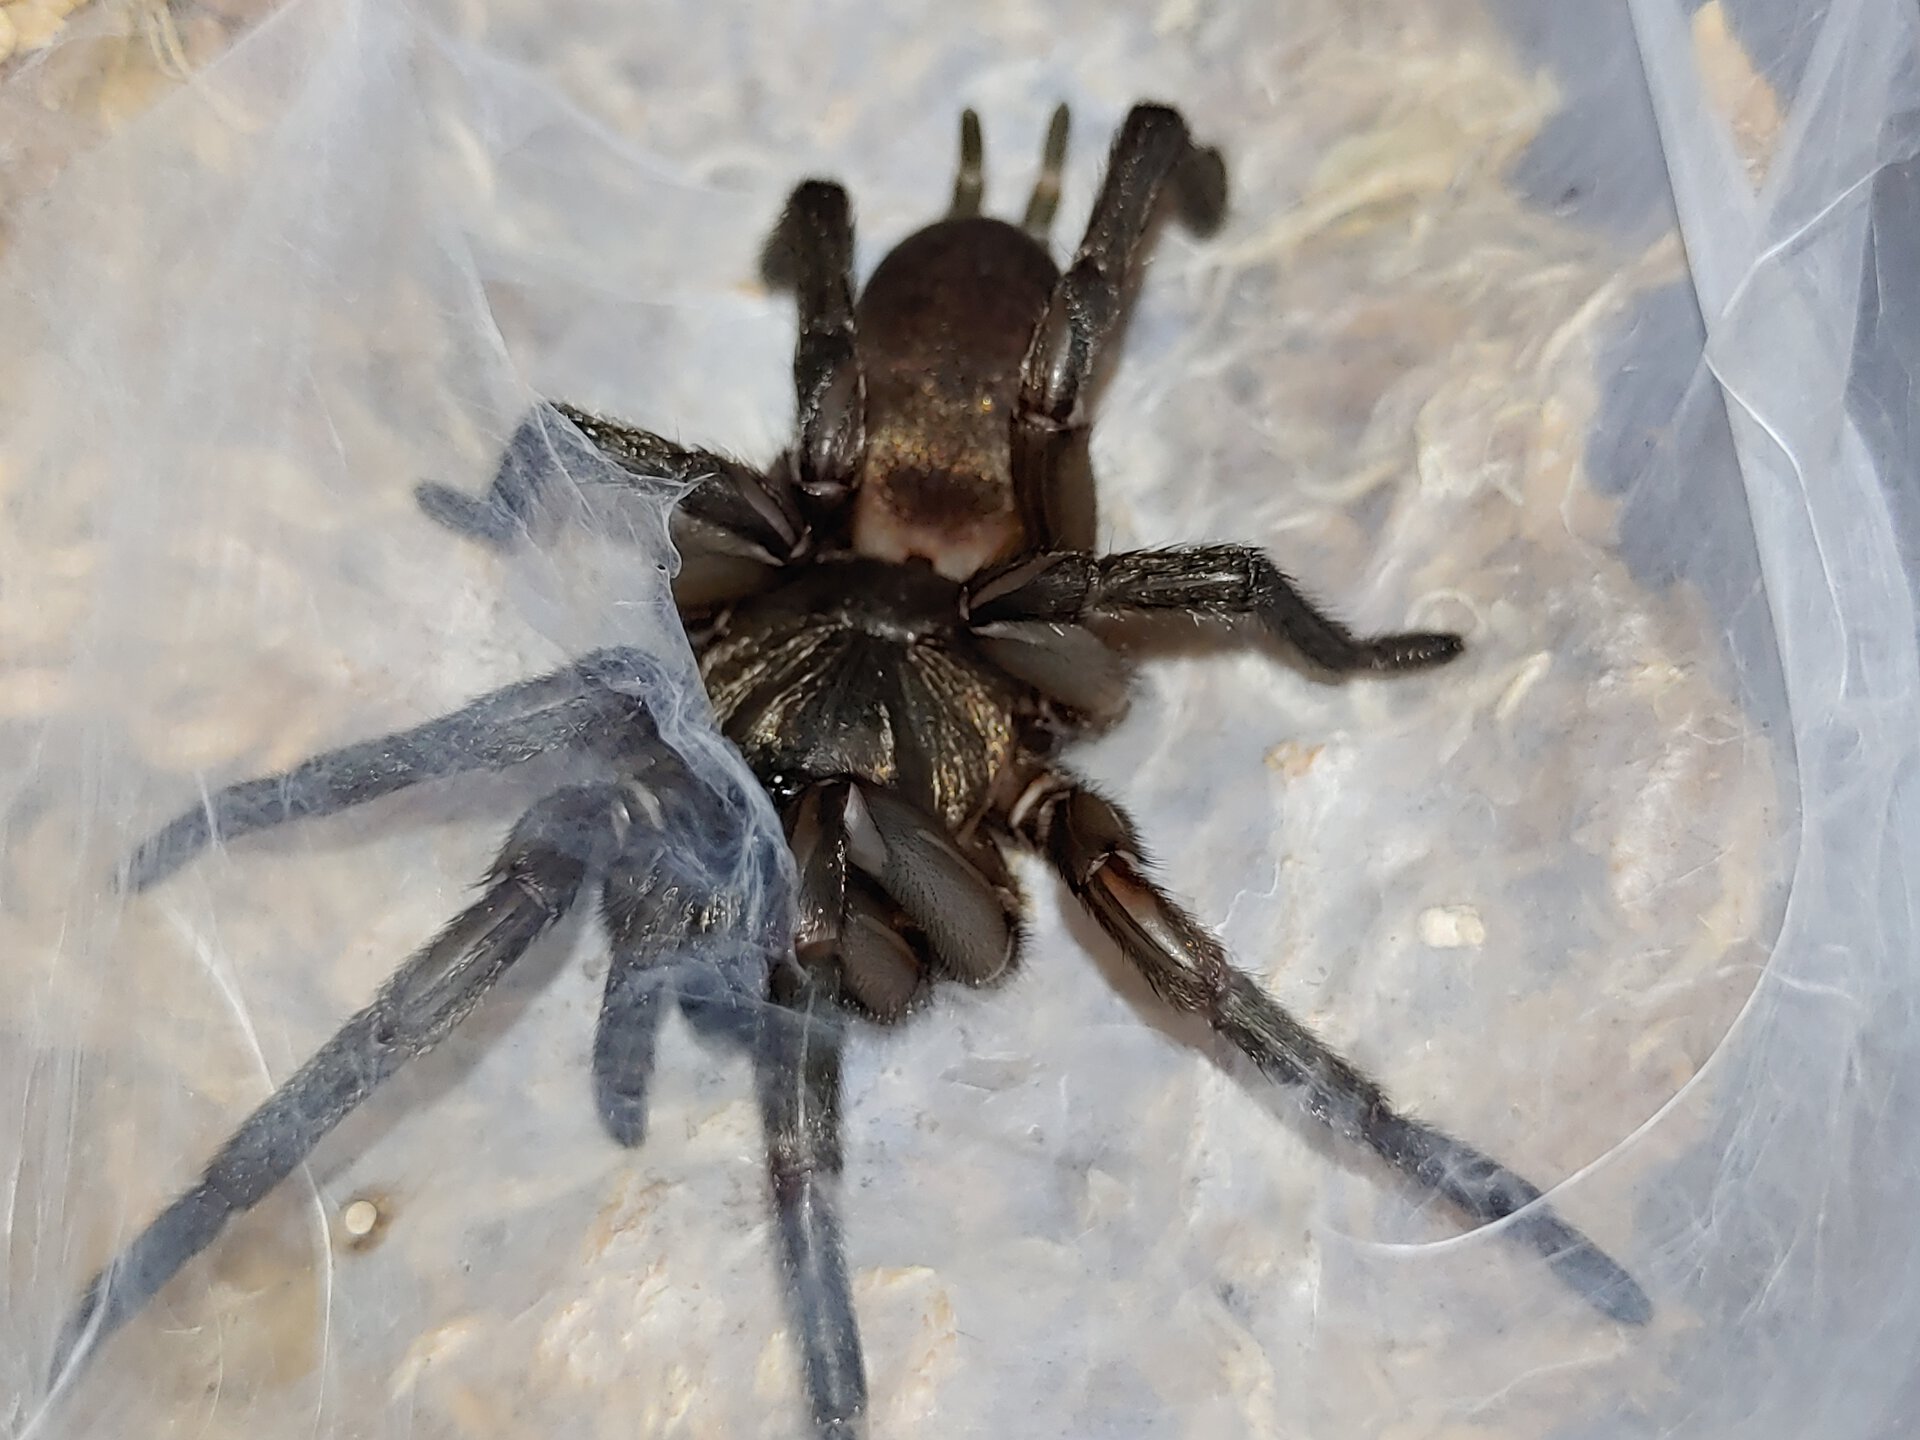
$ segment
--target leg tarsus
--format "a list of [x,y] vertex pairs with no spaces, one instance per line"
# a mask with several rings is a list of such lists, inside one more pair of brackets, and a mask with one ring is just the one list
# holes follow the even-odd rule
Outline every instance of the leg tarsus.
[[658,1031],[671,981],[656,963],[656,958],[633,948],[616,944],[610,960],[607,981],[596,1029],[592,1061],[596,1107],[605,1131],[620,1145],[633,1149],[645,1141],[649,1112],[649,1096]]
[[518,425],[501,455],[487,496],[477,499],[447,485],[427,480],[416,485],[415,497],[423,512],[446,528],[497,549],[503,549],[523,531],[551,466],[552,444],[541,412],[536,411]]
[[1229,184],[1225,160],[1221,151],[1213,147],[1193,147],[1183,158],[1174,171],[1172,182],[1181,221],[1194,235],[1203,238],[1213,235],[1220,227],[1226,215]]
[[1638,1326],[1651,1320],[1652,1304],[1641,1287],[1619,1265],[1543,1203],[1541,1190],[1482,1152],[1412,1118],[1396,1113],[1382,1101],[1360,1119],[1360,1139],[1424,1187],[1446,1198],[1463,1213],[1485,1224],[1514,1217],[1513,1237],[1533,1247],[1570,1288],[1619,1323]]
[[1133,107],[1115,138],[1105,179],[1078,255],[1095,261],[1102,273],[1117,285],[1122,284],[1150,227],[1162,188],[1170,185],[1181,220],[1203,234],[1218,226],[1225,213],[1227,184],[1224,160],[1218,150],[1194,145],[1182,114],[1170,106],[1148,103]]

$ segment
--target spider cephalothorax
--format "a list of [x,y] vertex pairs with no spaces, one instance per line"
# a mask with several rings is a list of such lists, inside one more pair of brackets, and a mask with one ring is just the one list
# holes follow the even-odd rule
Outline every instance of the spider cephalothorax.
[[[1136,261],[1164,194],[1194,229],[1210,230],[1225,208],[1225,166],[1169,107],[1140,105],[1122,126],[1083,243],[1063,274],[1046,249],[1066,140],[1066,111],[1057,112],[1023,226],[983,217],[978,120],[968,112],[950,215],[898,245],[854,302],[851,207],[839,185],[810,180],[796,190],[766,252],[767,276],[798,294],[798,432],[790,452],[764,471],[559,405],[521,426],[485,499],[424,485],[426,512],[466,535],[504,545],[520,533],[553,466],[552,436],[570,426],[601,452],[612,484],[684,483],[674,534],[688,561],[676,588],[716,719],[781,813],[797,879],[795,919],[748,967],[751,1031],[782,1256],[816,1427],[828,1437],[860,1433],[867,1389],[833,1192],[840,1165],[839,1068],[847,1015],[894,1021],[943,978],[981,984],[1017,958],[1022,902],[1004,857],[1021,846],[1042,855],[1167,1004],[1200,1017],[1322,1122],[1478,1222],[1521,1213],[1512,1229],[1600,1311],[1624,1323],[1644,1322],[1651,1307],[1632,1278],[1546,1207],[1536,1188],[1485,1155],[1395,1110],[1378,1087],[1276,1004],[1150,876],[1132,822],[1059,762],[1063,744],[1115,718],[1131,667],[1105,636],[1152,611],[1231,622],[1332,672],[1420,670],[1454,658],[1459,638],[1430,632],[1361,637],[1317,610],[1259,550],[1221,544],[1099,555],[1086,446],[1091,385],[1115,337]],[[514,828],[481,894],[241,1128],[189,1189],[97,1277],[59,1342],[56,1369],[136,1311],[233,1216],[255,1204],[390,1073],[443,1038],[518,957],[586,892],[597,891],[613,956],[593,1054],[597,1102],[608,1131],[625,1145],[641,1140],[664,975],[734,916],[733,898],[675,861],[675,837],[710,821],[710,802],[653,726],[642,656],[611,649],[407,731],[320,755],[287,772],[221,789],[138,848],[128,872],[135,889],[155,882],[210,841],[344,808],[422,781],[571,748],[598,764],[602,778],[542,798]]]

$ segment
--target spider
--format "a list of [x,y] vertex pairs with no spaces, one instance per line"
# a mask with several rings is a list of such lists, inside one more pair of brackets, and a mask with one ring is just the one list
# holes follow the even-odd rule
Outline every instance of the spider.
[[[1226,166],[1171,107],[1138,104],[1120,127],[1083,242],[1063,273],[1047,249],[1067,143],[1067,109],[1056,110],[1022,224],[984,216],[981,126],[967,110],[949,213],[897,245],[854,299],[851,203],[841,185],[812,179],[795,188],[762,256],[767,281],[797,295],[797,433],[788,451],[764,471],[563,405],[535,413],[513,436],[485,499],[426,483],[416,492],[426,514],[463,535],[502,547],[524,533],[554,468],[548,432],[574,430],[601,453],[616,487],[681,482],[673,536],[688,560],[676,587],[714,716],[781,816],[796,881],[793,928],[763,944],[742,984],[785,1288],[817,1434],[845,1438],[863,1433],[867,1383],[838,1220],[841,1060],[849,1021],[898,1022],[942,979],[981,986],[1016,965],[1024,903],[1005,858],[1017,846],[1043,857],[1167,1006],[1198,1017],[1337,1136],[1367,1148],[1473,1223],[1504,1219],[1582,1298],[1619,1324],[1644,1324],[1652,1308],[1637,1283],[1503,1164],[1395,1108],[1380,1087],[1279,1006],[1155,880],[1132,820],[1060,761],[1065,744],[1113,721],[1124,707],[1132,662],[1109,642],[1115,628],[1158,612],[1218,622],[1251,643],[1283,643],[1329,674],[1429,670],[1461,653],[1450,633],[1357,634],[1318,608],[1260,550],[1226,543],[1098,554],[1087,447],[1094,380],[1111,354],[1162,198],[1196,233],[1212,231],[1226,209]],[[137,847],[125,876],[134,891],[152,885],[208,845],[466,771],[505,768],[563,748],[594,759],[600,778],[546,794],[513,827],[479,894],[229,1138],[200,1177],[93,1279],[57,1342],[56,1379],[300,1164],[323,1136],[395,1071],[445,1038],[514,962],[585,894],[597,894],[612,954],[591,1064],[598,1112],[616,1142],[640,1143],[663,999],[674,962],[726,927],[738,903],[675,859],[675,840],[711,823],[712,796],[666,744],[645,702],[645,657],[611,648],[406,731],[320,754],[282,773],[221,788]]]

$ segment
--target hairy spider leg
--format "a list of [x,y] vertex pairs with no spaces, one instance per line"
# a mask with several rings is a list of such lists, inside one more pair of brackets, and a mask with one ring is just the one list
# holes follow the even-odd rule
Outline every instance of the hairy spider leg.
[[698,922],[691,906],[676,902],[649,854],[630,850],[615,862],[603,886],[602,909],[612,948],[592,1054],[595,1104],[604,1129],[618,1144],[631,1148],[644,1143],[658,1032],[666,1001],[673,997],[667,937],[683,938]]
[[885,787],[831,778],[809,784],[787,808],[788,836],[799,880],[793,949],[772,971],[767,1012],[756,1049],[758,1088],[769,1153],[770,1179],[788,1304],[799,1341],[817,1433],[825,1440],[851,1440],[861,1434],[867,1397],[859,1331],[848,1282],[836,1195],[841,1169],[839,1068],[850,1006],[884,1019],[897,1019],[920,986],[922,959],[875,909],[869,883],[909,916],[945,973],[969,983],[989,983],[1013,965],[1017,951],[1019,897],[996,845],[965,855],[937,818]]
[[657,741],[652,722],[636,699],[652,666],[641,651],[619,648],[596,652],[561,671],[501,688],[455,711],[412,728],[318,754],[283,772],[226,786],[179,815],[138,846],[125,867],[125,884],[141,891],[178,869],[214,839],[229,840],[295,820],[329,815],[424,782],[474,770],[504,770],[556,749],[587,744],[630,744],[633,728]]
[[1163,612],[1218,619],[1253,617],[1267,633],[1290,643],[1311,662],[1333,672],[1417,670],[1443,664],[1460,654],[1464,644],[1458,635],[1440,632],[1402,632],[1363,637],[1320,609],[1262,552],[1242,545],[1208,544],[1098,555],[1081,552],[1051,552],[1019,560],[971,583],[967,599],[969,617],[977,623],[1020,622],[1078,623],[1092,618]]
[[863,1433],[868,1392],[860,1337],[846,1266],[836,1195],[842,1166],[840,1100],[841,1063],[847,1017],[840,1002],[847,911],[849,839],[844,819],[848,794],[844,782],[813,785],[789,808],[788,825],[799,880],[795,949],[770,976],[770,1005],[756,1047],[756,1083],[767,1147],[769,1176],[788,1305],[798,1334],[811,1410],[821,1440],[854,1440]]
[[1115,139],[1105,177],[1076,258],[1056,284],[1047,309],[1035,329],[1022,366],[1021,387],[1012,422],[1012,484],[1033,548],[1051,548],[1062,532],[1056,491],[1090,420],[1089,403],[1093,382],[1123,315],[1132,272],[1164,191],[1171,186],[1182,220],[1197,233],[1211,233],[1224,215],[1227,187],[1225,164],[1217,149],[1195,147],[1181,114],[1167,106],[1146,104],[1134,106]]
[[836,182],[805,180],[794,190],[762,253],[762,274],[768,285],[795,291],[799,324],[793,366],[798,412],[798,439],[792,467],[800,488],[818,504],[833,504],[849,493],[865,450],[865,383],[855,349],[853,272],[854,242],[851,205],[845,189]]
[[840,1176],[840,1075],[847,1016],[839,1007],[831,973],[824,968],[785,963],[774,973],[769,1013],[756,1059],[757,1087],[768,1151],[769,1174],[788,1302],[799,1337],[810,1403],[821,1440],[854,1440],[863,1434],[868,1392],[861,1343],[846,1266],[836,1191]]
[[91,1282],[56,1342],[51,1374],[56,1386],[83,1346],[97,1345],[152,1299],[172,1276],[212,1242],[230,1219],[252,1208],[302,1163],[322,1138],[405,1063],[431,1050],[461,1022],[515,961],[567,912],[587,875],[606,861],[628,824],[629,795],[618,787],[603,785],[560,789],[535,804],[516,825],[489,871],[483,894],[401,967],[367,1006],[247,1119],[212,1159],[198,1184],[177,1198]]
[[[675,761],[664,756],[647,771],[645,798],[633,815],[630,835],[601,880],[601,911],[611,946],[611,958],[595,1035],[592,1062],[596,1106],[604,1128],[618,1143],[632,1148],[644,1142],[657,1035],[666,1004],[676,998],[698,1028],[737,1040],[750,1035],[771,957],[763,953],[739,980],[726,973],[711,945],[719,937],[737,935],[744,905],[738,888],[717,886],[690,840],[711,825],[711,795]],[[751,994],[731,987],[751,983]]]
[[967,218],[980,214],[984,193],[984,153],[980,119],[974,109],[968,108],[962,112],[961,120],[959,157],[948,218]]
[[1203,1019],[1274,1082],[1300,1091],[1308,1114],[1341,1137],[1368,1147],[1423,1190],[1444,1198],[1468,1218],[1483,1223],[1514,1217],[1514,1237],[1531,1245],[1573,1291],[1600,1312],[1625,1325],[1645,1324],[1652,1308],[1642,1288],[1594,1243],[1543,1204],[1542,1191],[1485,1154],[1395,1110],[1380,1087],[1322,1041],[1231,962],[1218,942],[1147,876],[1147,862],[1131,820],[1116,806],[1057,770],[1048,777],[1052,787],[1030,808],[1022,833],[1052,864],[1075,895],[1166,1004]]
[[1053,111],[1043,147],[1042,164],[1022,220],[1022,228],[1031,236],[1044,244],[1048,239],[1061,197],[1062,174],[1069,142],[1070,114],[1068,106],[1062,103]]
[[487,495],[477,499],[438,482],[423,482],[414,489],[417,502],[428,516],[456,533],[500,549],[523,535],[554,475],[565,469],[561,450],[556,444],[554,415],[579,430],[609,464],[577,478],[589,483],[644,490],[665,484],[690,486],[673,513],[678,537],[765,565],[781,563],[793,554],[804,529],[796,501],[786,482],[721,454],[682,444],[563,403],[537,409],[517,427],[504,451]]

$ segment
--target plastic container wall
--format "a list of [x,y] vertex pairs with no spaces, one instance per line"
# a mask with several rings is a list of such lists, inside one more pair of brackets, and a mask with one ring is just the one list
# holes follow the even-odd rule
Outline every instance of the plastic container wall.
[[[426,10],[299,0],[9,211],[0,278],[0,1096],[8,1271],[0,1304],[0,1435],[792,1436],[804,1413],[771,1258],[752,1083],[738,1054],[675,1027],[647,1146],[623,1152],[596,1127],[586,1067],[605,949],[590,915],[546,943],[459,1036],[392,1084],[49,1401],[41,1384],[57,1331],[85,1279],[464,897],[516,812],[566,769],[458,782],[216,849],[147,895],[110,885],[129,844],[210,787],[417,720],[609,640],[642,647],[669,736],[735,805],[708,858],[776,916],[768,815],[711,732],[667,595],[664,492],[616,509],[607,539],[567,512],[505,558],[460,545],[413,508],[423,476],[477,491],[534,396],[563,398],[762,461],[789,430],[789,305],[753,280],[765,228],[801,175],[838,174],[856,197],[863,269],[946,203],[961,104],[985,116],[991,208],[1017,213],[1055,100],[1076,111],[1057,253],[1083,224],[1107,135],[1136,97],[1174,99],[1231,160],[1234,208],[1214,240],[1163,234],[1095,432],[1104,543],[1259,542],[1356,624],[1459,626],[1470,654],[1434,676],[1337,684],[1206,636],[1159,637],[1132,717],[1075,761],[1133,809],[1172,883],[1271,987],[1424,1115],[1516,1165],[1641,1278],[1657,1314],[1632,1332],[1597,1319],[1497,1227],[1467,1235],[1165,1018],[1036,866],[1021,871],[1035,913],[1021,974],[861,1040],[847,1075],[847,1228],[874,1393],[873,1436],[1872,1437],[1901,1434],[1916,1361],[1913,916],[1915,571],[1916,18],[1905,4],[1604,4],[988,5],[488,3]],[[52,133],[42,92],[69,47],[0,82],[0,111]]]

